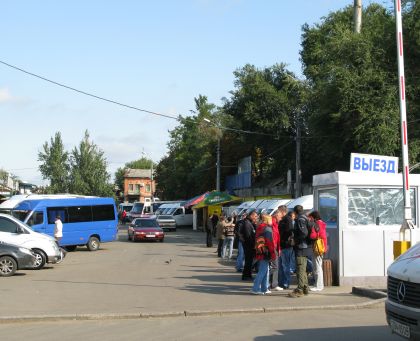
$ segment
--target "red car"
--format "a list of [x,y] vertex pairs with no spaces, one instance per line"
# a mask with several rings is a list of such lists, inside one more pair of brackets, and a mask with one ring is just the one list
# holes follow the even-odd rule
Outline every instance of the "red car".
[[133,242],[138,241],[151,240],[163,242],[164,240],[164,231],[160,227],[157,221],[155,216],[147,216],[145,217],[137,218],[132,221],[128,228],[128,240],[132,240]]

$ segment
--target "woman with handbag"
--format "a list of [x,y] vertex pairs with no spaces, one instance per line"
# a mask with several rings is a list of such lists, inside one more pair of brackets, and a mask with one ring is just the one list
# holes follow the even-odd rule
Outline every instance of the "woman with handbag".
[[312,211],[308,216],[309,219],[314,222],[315,225],[310,236],[313,241],[314,261],[315,286],[309,290],[313,291],[321,291],[324,289],[323,272],[323,257],[327,250],[327,244],[326,223],[322,220],[319,211]]

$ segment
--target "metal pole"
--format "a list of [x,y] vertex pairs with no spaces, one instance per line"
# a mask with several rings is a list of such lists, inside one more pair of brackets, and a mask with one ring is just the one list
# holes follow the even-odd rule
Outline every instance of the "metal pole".
[[217,144],[217,167],[216,184],[216,191],[220,192],[220,167],[221,169],[220,160],[220,137],[218,137]]
[[153,160],[151,160],[151,193],[152,203],[154,198],[153,183],[153,179],[154,181],[153,174]]
[[[396,31],[397,47],[398,60],[399,92],[401,127],[402,162],[403,191],[404,197],[404,219],[401,229],[402,230],[415,228],[412,222],[410,196],[409,173],[408,141],[407,128],[406,106],[405,87],[404,59],[403,50],[402,19],[402,11],[401,0],[395,0]],[[410,233],[410,240],[412,245],[412,233]]]
[[362,20],[362,0],[354,0],[354,31],[355,33],[359,33],[361,32]]
[[300,123],[300,119],[299,115],[297,119],[296,134],[296,182],[295,195],[296,197],[300,197],[302,192],[301,185],[301,132]]

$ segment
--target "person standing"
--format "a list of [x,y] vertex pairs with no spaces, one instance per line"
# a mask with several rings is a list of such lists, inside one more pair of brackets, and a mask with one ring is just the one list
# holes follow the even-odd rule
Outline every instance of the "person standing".
[[216,225],[216,237],[218,241],[217,251],[218,257],[222,257],[222,249],[225,237],[224,234],[224,228],[226,223],[225,221],[225,217],[223,216],[221,216]]
[[265,214],[262,217],[262,223],[258,227],[256,233],[256,240],[255,244],[256,254],[256,259],[258,262],[258,272],[253,284],[253,289],[252,287],[251,293],[257,295],[265,294],[269,294],[272,292],[269,289],[269,265],[270,261],[274,261],[276,257],[276,254],[274,249],[272,223],[272,216]]
[[[291,280],[291,269],[294,262],[295,257],[293,247],[294,243],[293,236],[294,220],[296,216],[294,212],[290,212],[285,214],[279,223],[280,242],[281,252],[279,262],[279,282],[282,288],[287,289],[289,288]],[[287,206],[281,206],[278,208],[287,212]]]
[[211,219],[213,227],[213,237],[216,237],[216,227],[219,220],[219,218],[216,211],[214,211],[213,216],[212,214]]
[[213,241],[212,237],[213,233],[213,224],[211,218],[212,216],[210,215],[207,220],[206,225],[206,243],[207,247],[212,247],[213,245]]
[[244,250],[245,262],[242,274],[242,280],[252,280],[252,268],[255,251],[255,231],[258,218],[258,214],[255,210],[251,210],[251,211],[248,215],[244,220],[243,224],[242,224],[240,233],[242,237],[243,242],[242,242]]
[[276,291],[282,291],[283,289],[279,284],[279,264],[280,260],[279,258],[281,253],[280,242],[279,226],[278,224],[287,212],[288,211],[284,212],[278,208],[273,214],[272,221],[273,241],[274,247],[274,251],[276,255],[275,260],[271,264],[270,279],[271,277],[271,288]]
[[323,243],[324,247],[324,253],[321,254],[315,251],[313,256],[314,262],[315,286],[309,290],[314,291],[321,291],[324,289],[323,272],[323,256],[328,250],[326,228],[326,223],[322,220],[319,211],[314,211],[309,214],[309,220],[313,221],[315,225],[311,235],[311,239],[321,239]]
[[240,217],[238,215],[235,225],[235,235],[238,240],[238,254],[237,256],[235,268],[236,268],[237,272],[242,272],[244,267],[244,255],[243,242],[243,238],[240,232],[242,228],[242,224],[244,223],[244,219],[246,218],[246,214],[245,214]]
[[301,205],[297,205],[293,208],[296,215],[295,225],[293,231],[295,243],[294,249],[296,258],[296,267],[297,265],[296,273],[298,282],[298,286],[293,292],[288,295],[291,297],[301,297],[309,294],[309,289],[307,273],[307,257],[312,256],[312,246],[310,240],[310,236],[313,225],[304,213],[303,207]]
[[[229,260],[232,258],[233,250],[234,239],[235,235],[234,230],[235,226],[234,226],[232,217],[228,217],[224,226],[223,232],[224,236],[222,255],[222,259],[228,258]],[[227,258],[227,249],[229,246],[229,254]]]
[[63,226],[60,215],[57,215],[55,219],[54,237],[58,244],[60,244],[60,242],[63,236]]

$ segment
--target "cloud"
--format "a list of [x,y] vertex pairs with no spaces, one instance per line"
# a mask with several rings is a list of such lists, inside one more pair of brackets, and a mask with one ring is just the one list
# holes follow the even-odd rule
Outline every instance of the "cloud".
[[23,104],[25,105],[31,103],[31,100],[20,97],[19,97],[12,95],[9,89],[4,87],[5,88],[0,88],[0,104],[17,104],[21,105]]

